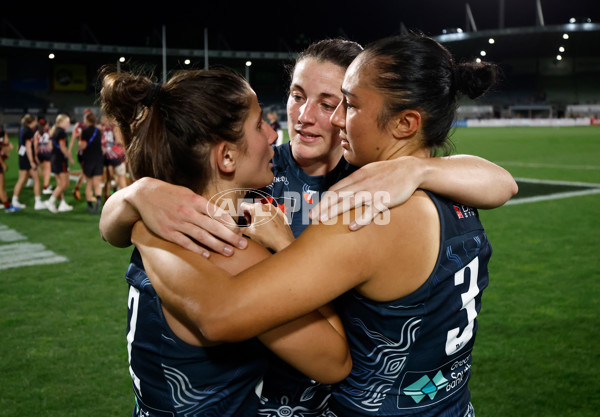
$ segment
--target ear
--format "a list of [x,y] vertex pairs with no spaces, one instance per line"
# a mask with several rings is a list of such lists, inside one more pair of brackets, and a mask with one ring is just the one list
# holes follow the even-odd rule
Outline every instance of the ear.
[[408,109],[403,111],[399,113],[393,121],[392,126],[392,133],[395,138],[400,139],[404,139],[412,137],[416,133],[420,127],[422,123],[421,114],[416,110],[412,109]]
[[218,168],[221,172],[229,174],[234,173],[236,168],[236,163],[238,152],[235,146],[227,142],[223,141],[214,148],[213,149],[214,155],[216,162]]

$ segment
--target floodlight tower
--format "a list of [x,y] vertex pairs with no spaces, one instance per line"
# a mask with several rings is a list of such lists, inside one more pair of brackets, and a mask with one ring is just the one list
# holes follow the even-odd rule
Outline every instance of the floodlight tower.
[[477,32],[477,29],[470,6],[467,2],[466,4],[466,23],[465,27],[467,32]]
[[545,26],[543,15],[542,11],[541,0],[536,0],[536,26]]

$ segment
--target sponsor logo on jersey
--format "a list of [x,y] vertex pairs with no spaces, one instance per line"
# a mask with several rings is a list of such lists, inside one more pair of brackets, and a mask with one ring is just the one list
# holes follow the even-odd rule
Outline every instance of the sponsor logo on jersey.
[[409,396],[418,404],[427,396],[432,400],[434,399],[439,390],[443,389],[447,386],[449,382],[439,370],[432,380],[427,374],[423,376],[414,383],[410,385],[403,390],[404,394]]
[[474,209],[470,207],[459,204],[454,204],[453,208],[458,218],[461,219],[472,217],[476,216],[476,213]]

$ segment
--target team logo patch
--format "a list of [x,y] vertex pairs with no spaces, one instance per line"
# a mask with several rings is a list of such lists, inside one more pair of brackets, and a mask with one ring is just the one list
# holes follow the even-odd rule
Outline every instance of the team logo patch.
[[303,197],[305,201],[309,204],[313,204],[313,195],[317,193],[317,191],[311,190],[307,184],[304,184],[303,187]]
[[404,394],[410,396],[417,404],[421,402],[426,395],[432,400],[434,399],[439,390],[444,389],[448,384],[448,380],[443,375],[441,371],[439,371],[432,379],[425,375],[415,382],[403,390]]

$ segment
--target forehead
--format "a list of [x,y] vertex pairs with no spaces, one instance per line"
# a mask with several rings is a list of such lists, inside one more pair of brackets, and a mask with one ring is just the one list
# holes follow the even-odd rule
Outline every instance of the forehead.
[[[344,68],[331,62],[318,60],[314,58],[309,57],[303,59],[296,64],[293,74],[292,82],[292,86],[297,85],[304,89],[313,88],[330,93],[338,93],[341,86],[345,71]],[[316,92],[320,93],[321,91]]]
[[342,86],[343,89],[350,92],[357,89],[360,86],[364,87],[367,75],[365,70],[367,69],[368,65],[362,65],[362,60],[359,58],[353,61],[345,73],[344,80]]
[[249,89],[248,95],[250,100],[249,112],[249,116],[250,115],[262,112],[262,108],[260,106],[257,95],[256,94],[252,89]]

